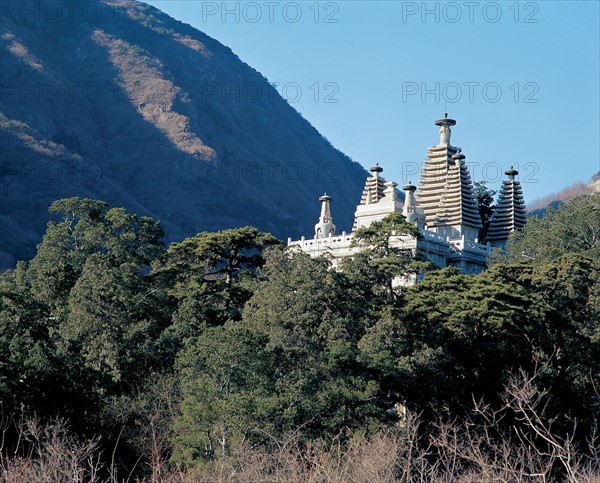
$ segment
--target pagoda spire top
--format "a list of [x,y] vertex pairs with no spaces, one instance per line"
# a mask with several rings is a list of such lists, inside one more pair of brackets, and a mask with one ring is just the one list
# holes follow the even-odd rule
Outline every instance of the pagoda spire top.
[[458,147],[456,154],[452,155],[451,158],[454,161],[455,165],[460,163],[462,160],[466,159],[466,157],[463,153],[462,155],[462,150],[459,148]]
[[505,174],[508,176],[509,180],[514,180],[517,175],[518,175],[518,171],[513,168],[513,166],[510,166],[508,170],[505,171]]
[[445,113],[443,118],[439,119],[435,121],[435,125],[440,126],[440,141],[439,145],[449,145],[451,136],[451,126],[456,125],[456,120],[448,118],[448,113]]
[[379,166],[379,163],[376,163],[375,166],[371,167],[370,170],[374,177],[378,177],[383,171],[383,168]]

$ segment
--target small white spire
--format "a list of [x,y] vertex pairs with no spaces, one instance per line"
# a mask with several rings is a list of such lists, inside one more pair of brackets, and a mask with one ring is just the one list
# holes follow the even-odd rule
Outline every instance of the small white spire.
[[416,205],[415,191],[418,188],[409,181],[406,185],[403,186],[403,190],[405,191],[405,200],[404,204],[403,211],[404,216],[408,219],[410,214],[415,213]]
[[320,216],[319,221],[315,226],[315,238],[326,238],[331,235],[335,235],[335,230],[336,228],[333,222],[330,209],[330,203],[333,199],[325,193],[318,199],[321,203],[321,212]]

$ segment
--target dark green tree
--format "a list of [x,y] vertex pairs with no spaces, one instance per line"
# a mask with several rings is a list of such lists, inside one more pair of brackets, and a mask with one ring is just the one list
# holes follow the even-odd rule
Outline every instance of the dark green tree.
[[433,268],[417,252],[416,244],[408,243],[408,246],[403,246],[401,238],[406,237],[410,240],[422,238],[422,234],[415,225],[406,222],[405,217],[399,213],[392,213],[383,219],[372,223],[367,227],[360,228],[355,231],[352,246],[361,248],[362,256],[366,256],[375,269],[381,274],[383,283],[388,299],[392,300],[397,295],[395,289],[395,282],[401,279],[408,281],[414,276],[427,268]]
[[263,250],[271,246],[281,245],[280,241],[270,234],[261,232],[250,226],[213,233],[202,232],[179,243],[173,243],[162,258],[154,264],[153,276],[168,289],[168,294],[176,300],[176,307],[173,319],[173,325],[164,337],[175,347],[180,347],[187,340],[193,341],[207,326],[221,325],[228,320],[239,320],[245,303],[249,299],[258,283],[257,271],[264,263]]
[[208,328],[198,339],[197,344],[183,351],[180,361],[182,382],[185,397],[181,407],[181,413],[174,427],[176,436],[174,442],[175,448],[174,461],[188,463],[207,462],[230,454],[231,450],[245,441],[264,439],[273,424],[272,417],[277,417],[277,397],[274,391],[274,383],[277,364],[273,354],[266,350],[267,341],[265,337],[238,323],[230,322],[222,326]]
[[381,372],[387,391],[395,400],[432,413],[444,406],[449,406],[456,412],[471,406],[473,394],[479,397],[485,394],[494,396],[503,379],[505,370],[512,366],[517,367],[524,361],[526,342],[515,328],[537,314],[539,309],[524,289],[514,284],[492,283],[487,277],[462,275],[454,267],[427,274],[423,280],[406,290],[405,302],[401,308],[384,310],[381,318],[360,343],[363,355],[376,370]]
[[[90,199],[69,198],[52,203],[50,211],[61,215],[61,221],[49,223],[47,231],[35,257],[29,264],[21,263],[15,271],[5,276],[1,287],[0,328],[0,392],[4,384],[4,408],[9,411],[22,410],[25,416],[37,415],[47,420],[56,417],[68,418],[73,429],[87,436],[98,434],[102,418],[101,413],[107,397],[127,391],[155,370],[164,369],[159,352],[155,350],[156,339],[170,320],[163,307],[160,287],[148,276],[151,262],[162,250],[162,231],[158,223],[152,219],[128,214],[121,208],[108,209],[106,203]],[[109,445],[115,442],[103,439]]]
[[[19,414],[25,417],[36,415],[45,419],[56,417],[68,418],[76,429],[83,430],[87,429],[87,419],[78,409],[94,405],[88,393],[80,384],[86,377],[79,377],[85,370],[81,368],[70,358],[64,357],[57,351],[56,344],[55,322],[47,306],[34,297],[27,282],[26,264],[20,261],[15,270],[3,274],[0,278],[0,409],[6,418],[15,417]],[[10,435],[6,436],[6,446],[11,444]]]
[[270,436],[280,436],[287,431],[301,428],[306,438],[374,429],[386,415],[377,381],[370,378],[364,366],[356,359],[359,353],[357,343],[375,319],[374,292],[371,285],[332,269],[327,258],[311,258],[304,254],[292,254],[279,250],[270,250],[262,274],[266,277],[247,304],[241,322],[229,322],[222,327],[205,331],[198,343],[185,349],[179,358],[180,370],[187,382],[184,386],[185,401],[178,434],[179,452],[195,459],[209,458],[229,451],[242,440],[268,444]]
[[81,357],[83,364],[93,370],[101,380],[98,389],[104,392],[114,383],[138,380],[152,368],[157,369],[158,362],[154,345],[163,328],[161,318],[156,318],[156,301],[153,296],[152,287],[140,273],[137,264],[125,263],[115,266],[105,254],[93,253],[86,261],[81,275],[70,293],[68,317],[58,330],[61,340],[61,347],[69,357]]
[[381,387],[397,400],[432,415],[446,407],[455,415],[463,414],[471,407],[473,398],[483,398],[492,404],[499,403],[498,394],[508,374],[520,368],[533,373],[536,367],[544,365],[544,374],[538,383],[550,391],[549,416],[569,413],[577,417],[584,428],[588,430],[599,409],[595,389],[600,381],[598,332],[599,294],[597,263],[578,255],[569,255],[542,265],[521,264],[509,265],[498,264],[478,276],[463,275],[453,268],[430,273],[420,282],[406,291],[404,304],[399,308],[388,308],[377,323],[360,342],[360,347],[367,364],[381,374]]
[[474,191],[475,197],[478,207],[478,209],[482,223],[482,227],[479,231],[478,240],[485,241],[490,224],[491,218],[495,210],[494,197],[497,192],[491,189],[486,186],[486,181],[474,182]]
[[490,263],[497,263],[529,262],[535,264],[542,264],[568,254],[580,254],[593,259],[600,259],[600,193],[578,197],[556,208],[549,208],[542,218],[529,217],[522,231],[511,234],[507,244],[507,252],[497,250],[490,255]]
[[115,267],[123,263],[133,263],[143,271],[163,249],[162,241],[163,233],[158,222],[150,218],[127,214],[123,208],[108,209],[107,203],[89,199],[69,198],[56,201],[50,207],[50,212],[59,214],[63,219],[59,222],[49,222],[43,241],[38,247],[37,254],[31,262],[27,275],[31,283],[31,289],[34,296],[49,307],[57,318],[62,317],[67,307],[69,293],[81,274],[87,258],[94,253],[106,254]]

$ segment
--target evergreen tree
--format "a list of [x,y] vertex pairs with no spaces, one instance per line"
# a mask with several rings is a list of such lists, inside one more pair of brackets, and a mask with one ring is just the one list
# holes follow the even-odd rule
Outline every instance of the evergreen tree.
[[530,262],[534,264],[542,264],[568,254],[580,254],[596,260],[600,258],[600,192],[590,195],[580,196],[557,208],[549,208],[542,218],[530,217],[522,231],[513,233],[508,240],[506,252],[495,250],[490,257],[490,263],[497,263]]
[[486,186],[486,181],[474,182],[474,193],[478,208],[482,224],[482,226],[478,234],[478,238],[481,242],[485,241],[490,224],[492,216],[495,210],[494,197],[496,195],[496,191],[491,189]]
[[174,347],[180,347],[187,341],[193,341],[207,326],[222,325],[228,320],[240,320],[245,303],[251,296],[258,283],[257,270],[264,264],[263,249],[281,244],[272,234],[260,232],[251,226],[212,233],[203,232],[181,242],[172,244],[162,258],[155,262],[152,276],[167,288],[169,295],[177,301],[173,320],[173,325],[165,335],[165,343],[168,339]]
[[367,227],[360,228],[355,231],[352,246],[361,248],[363,255],[369,258],[372,264],[382,276],[387,296],[390,301],[397,295],[395,288],[395,281],[401,279],[408,283],[412,277],[427,268],[432,268],[431,264],[421,257],[413,247],[402,248],[396,245],[402,237],[421,239],[422,235],[416,226],[407,222],[404,216],[399,213],[392,213],[383,219],[372,223]]

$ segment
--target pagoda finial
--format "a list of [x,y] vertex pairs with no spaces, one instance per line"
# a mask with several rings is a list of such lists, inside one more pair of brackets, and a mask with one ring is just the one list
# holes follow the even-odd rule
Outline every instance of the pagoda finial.
[[459,147],[456,154],[452,155],[452,157],[451,157],[455,164],[460,164],[462,160],[466,159],[466,157],[464,154],[463,155],[461,150]]
[[507,175],[510,180],[514,180],[516,176],[517,174],[518,176],[518,171],[513,168],[513,166],[510,166],[508,170],[505,171],[506,176]]
[[448,118],[448,113],[444,113],[444,117],[435,121],[436,125],[440,126],[440,141],[439,145],[449,145],[451,136],[451,126],[454,126],[457,122],[453,119]]
[[417,187],[410,182],[412,181],[408,181],[408,183],[403,186],[403,190],[406,191],[412,192],[416,191]]
[[377,164],[376,162],[375,166],[371,167],[370,170],[374,177],[378,177],[381,172],[383,172],[383,168],[380,167],[378,162]]

